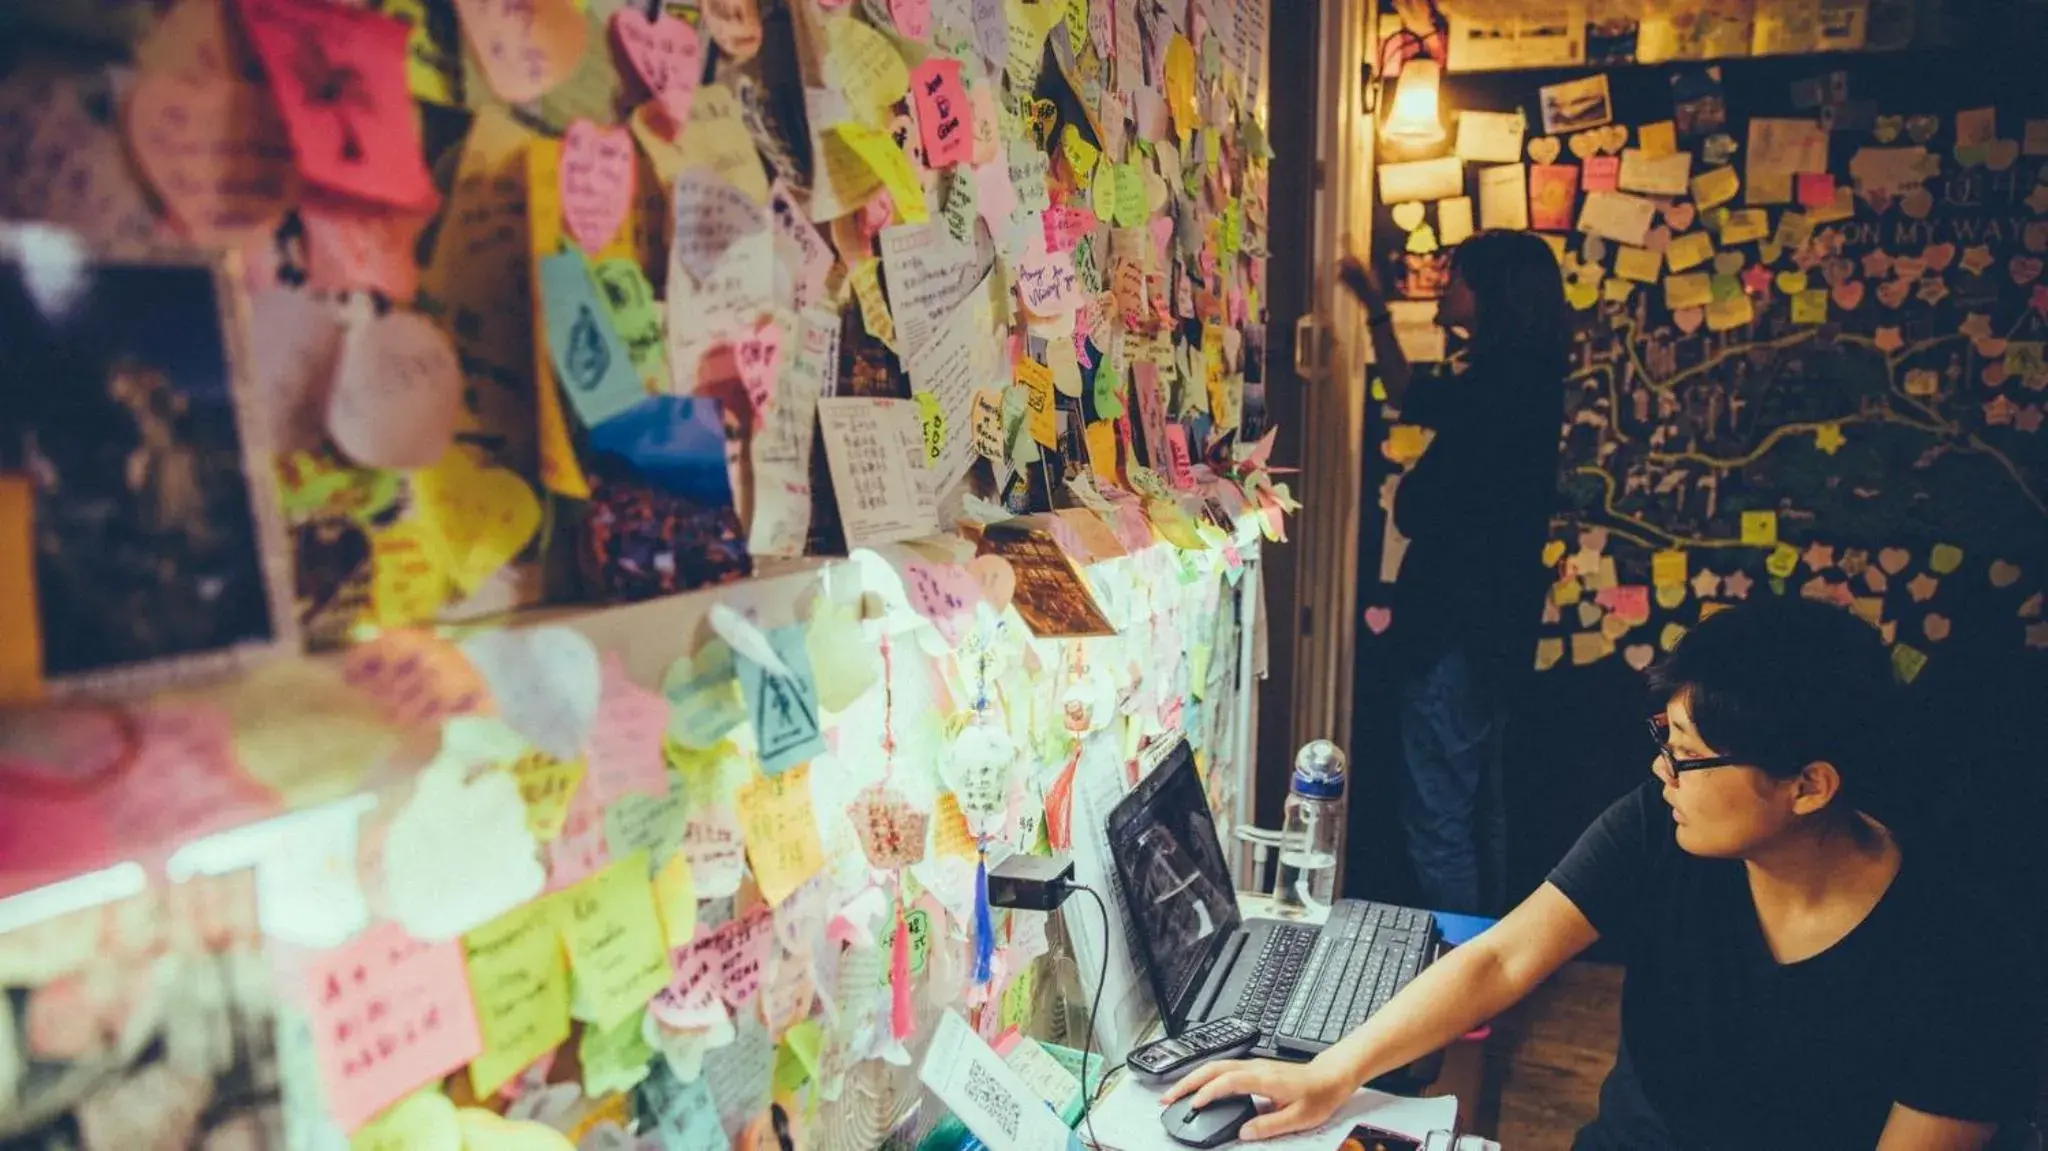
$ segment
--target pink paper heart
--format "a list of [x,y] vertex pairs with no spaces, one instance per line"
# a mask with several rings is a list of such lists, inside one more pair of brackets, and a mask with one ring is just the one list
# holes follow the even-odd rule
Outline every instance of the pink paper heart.
[[1011,604],[1014,595],[1016,580],[1014,568],[1006,558],[996,555],[981,555],[968,562],[967,569],[981,590],[982,595],[998,613]]
[[1922,257],[1899,257],[1894,260],[1893,271],[1898,277],[1909,280],[1917,279],[1924,274],[1927,269],[1927,262]]
[[1865,284],[1860,281],[1849,281],[1835,286],[1831,294],[1834,304],[1843,310],[1850,311],[1858,307],[1864,300],[1866,293]]
[[663,11],[651,22],[638,9],[622,9],[614,14],[610,27],[629,67],[677,124],[687,124],[695,91],[701,79],[704,55],[701,37],[690,24]]
[[1878,290],[1879,301],[1887,307],[1895,309],[1900,307],[1912,290],[1913,280],[1894,279],[1881,285]]
[[1643,645],[1632,645],[1624,649],[1623,657],[1628,666],[1637,671],[1641,671],[1648,667],[1655,657],[1655,647],[1644,643]]
[[733,345],[734,363],[757,417],[765,413],[774,400],[782,350],[782,332],[773,321],[763,321],[753,332]]
[[2013,256],[2008,263],[2008,270],[2014,284],[2023,286],[2032,282],[2040,276],[2043,270],[2043,259],[2031,256]]
[[1646,236],[1645,246],[1648,250],[1661,253],[1667,249],[1673,237],[1672,229],[1662,226],[1651,228]]
[[931,34],[931,11],[930,0],[889,0],[889,13],[898,33],[906,38],[922,42],[928,42]]
[[1900,201],[1900,208],[1908,216],[1915,219],[1925,219],[1931,212],[1934,206],[1932,194],[1923,186],[1908,191]]
[[2007,367],[2002,359],[1987,364],[1980,373],[1980,377],[1985,385],[1995,387],[2000,385],[2007,379]]
[[626,222],[633,198],[635,179],[635,155],[630,131],[623,127],[601,128],[587,120],[578,120],[571,124],[563,140],[559,168],[559,184],[563,222],[568,232],[584,250],[595,256],[608,244]]
[[1676,202],[1666,206],[1663,210],[1663,217],[1674,231],[1684,231],[1694,223],[1697,213],[1696,206],[1690,202]]
[[1837,257],[1826,260],[1822,266],[1824,276],[1830,287],[1839,287],[1848,282],[1855,275],[1856,265],[1850,260]]
[[1686,334],[1690,334],[1698,330],[1704,319],[1704,311],[1699,308],[1683,308],[1673,313],[1672,317],[1676,325]]
[[2008,342],[2005,338],[1989,337],[1973,339],[1973,346],[1980,356],[1991,358],[1998,358],[2004,355],[2008,347]]
[[146,70],[126,106],[125,127],[136,164],[163,201],[168,213],[187,237],[203,245],[231,246],[247,236],[267,235],[297,195],[298,179],[290,139],[272,98],[262,87],[219,75],[199,79]]
[[1364,621],[1371,632],[1375,635],[1383,634],[1392,623],[1392,613],[1389,608],[1382,606],[1374,606],[1366,609],[1364,613]]
[[1937,271],[1944,270],[1952,263],[1956,255],[1955,246],[1949,242],[1927,246],[1922,253],[1921,258],[1927,268]]
[[1892,205],[1893,197],[1889,190],[1878,188],[1873,188],[1862,192],[1864,198],[1876,213],[1881,214],[1888,210]]
[[1880,551],[1878,557],[1879,566],[1888,574],[1896,576],[1905,570],[1911,560],[1911,553],[1904,548],[1890,547]]

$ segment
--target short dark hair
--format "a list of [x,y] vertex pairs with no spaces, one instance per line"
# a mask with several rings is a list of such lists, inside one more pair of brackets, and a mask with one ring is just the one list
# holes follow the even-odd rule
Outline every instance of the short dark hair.
[[1775,778],[1791,778],[1815,760],[1834,764],[1842,779],[1843,810],[1869,810],[1890,792],[1892,745],[1887,730],[1897,715],[1897,684],[1887,647],[1874,626],[1835,605],[1798,597],[1762,596],[1711,614],[1683,636],[1672,653],[1650,671],[1649,685],[1660,699],[1683,699],[1696,731],[1714,753],[1747,760]]
[[1474,333],[1475,345],[1540,363],[1541,367],[1563,369],[1568,353],[1575,320],[1564,296],[1561,268],[1548,243],[1532,232],[1488,229],[1468,237],[1452,252],[1451,268],[1473,292],[1479,320]]

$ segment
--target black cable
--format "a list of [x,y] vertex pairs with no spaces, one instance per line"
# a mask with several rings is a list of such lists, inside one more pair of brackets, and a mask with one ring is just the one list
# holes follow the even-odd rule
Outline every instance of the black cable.
[[1110,920],[1104,900],[1092,887],[1080,884],[1068,884],[1068,890],[1087,893],[1098,908],[1103,927],[1101,943],[1102,956],[1098,980],[1089,1011],[1088,1026],[1085,1033],[1080,1075],[1083,1097],[1083,1104],[1079,1123],[1086,1125],[1089,1142],[1096,1148],[1102,1147],[1092,1127],[1092,1095],[1088,1087],[1088,1067],[1092,1046],[1093,1033],[1103,990],[1106,985],[1110,946]]

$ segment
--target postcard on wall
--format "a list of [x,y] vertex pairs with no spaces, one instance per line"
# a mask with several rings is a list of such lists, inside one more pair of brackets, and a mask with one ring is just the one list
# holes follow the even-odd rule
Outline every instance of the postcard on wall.
[[1587,0],[1543,0],[1519,5],[1516,14],[1480,17],[1452,14],[1449,20],[1449,71],[1472,71],[1576,66],[1586,61]]
[[1015,576],[1013,603],[1029,629],[1038,639],[1114,635],[1116,629],[1110,624],[1081,571],[1047,528],[1006,521],[984,527],[978,553],[997,555],[1009,561]]
[[[293,648],[296,634],[284,535],[272,484],[250,482],[269,475],[268,419],[255,389],[229,274],[217,260],[195,256],[100,256],[80,248],[76,237],[48,227],[0,228],[0,346],[22,350],[0,373],[14,410],[0,431],[0,472],[34,476],[19,503],[34,527],[34,593],[22,616],[36,621],[43,652],[31,691],[57,695],[163,687],[188,676],[220,671]],[[54,252],[57,259],[84,257],[89,270],[69,293],[35,288],[36,268]]]
[[1579,170],[1576,165],[1560,164],[1539,164],[1532,167],[1529,174],[1529,222],[1538,231],[1567,231],[1572,228]]
[[1380,199],[1383,204],[1438,200],[1460,195],[1463,191],[1463,163],[1455,156],[1415,161],[1385,164],[1379,166]]
[[1520,162],[1484,168],[1480,170],[1478,179],[1480,228],[1487,229],[1527,230],[1529,226],[1527,179],[1525,167]]
[[1607,125],[1613,118],[1608,75],[1601,74],[1539,88],[1539,102],[1545,135],[1559,135]]
[[917,404],[909,400],[834,396],[818,400],[818,417],[838,509],[848,548],[870,547],[933,534],[937,529],[937,512],[923,475],[926,453]]
[[1744,153],[1745,165],[1745,202],[1755,205],[1788,203],[1792,200],[1794,179],[1798,173],[1828,171],[1828,133],[1814,120],[1757,118],[1750,121]]
[[1578,228],[1580,232],[1613,240],[1621,244],[1639,247],[1644,244],[1656,212],[1655,202],[1644,198],[1619,192],[1596,192],[1588,195],[1578,221]]
[[1687,193],[1691,172],[1692,153],[1682,151],[1655,157],[1640,149],[1625,149],[1622,154],[1618,182],[1619,188],[1624,191],[1663,196],[1683,196]]
[[1476,110],[1460,110],[1458,117],[1455,154],[1465,161],[1487,163],[1512,163],[1521,161],[1526,122],[1522,112],[1498,112]]

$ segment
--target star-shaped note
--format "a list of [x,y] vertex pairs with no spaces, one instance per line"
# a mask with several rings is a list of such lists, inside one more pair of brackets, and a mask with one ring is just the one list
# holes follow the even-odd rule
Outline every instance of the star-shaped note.
[[1815,446],[1821,453],[1832,456],[1845,444],[1845,437],[1839,424],[1830,423],[1821,425],[1817,430],[1815,437]]
[[1922,572],[1907,583],[1907,589],[1914,602],[1925,602],[1931,599],[1938,588],[1939,580],[1930,574]]
[[1949,290],[1943,278],[1937,275],[1930,275],[1922,280],[1916,293],[1921,300],[1930,305],[1937,304],[1949,295]]
[[2041,183],[2036,186],[2026,199],[2026,203],[2035,214],[2048,214],[2048,183]]
[[2005,426],[2013,423],[2017,413],[2017,406],[2004,396],[2000,394],[1982,406],[1986,424],[1993,426]]
[[1898,351],[1904,344],[1899,328],[1895,326],[1880,326],[1876,331],[1873,338],[1873,344],[1879,351],[1889,355]]
[[1959,327],[1960,333],[1976,340],[1990,339],[1993,334],[1989,314],[1972,312]]
[[1716,596],[1720,591],[1721,580],[1718,575],[1702,568],[1689,581],[1695,597],[1704,600]]
[[2013,425],[2017,430],[2030,434],[2038,433],[2043,423],[2043,414],[2041,408],[2035,405],[2029,405],[2019,408],[2013,418]]
[[1724,581],[1723,590],[1727,598],[1741,600],[1746,598],[1754,584],[1753,579],[1743,572],[1737,571],[1728,576]]
[[1762,265],[1752,265],[1740,274],[1740,279],[1746,292],[1753,296],[1764,296],[1768,294],[1772,279],[1772,274],[1769,268]]
[[1835,548],[1831,545],[1815,542],[1808,546],[1802,555],[1801,560],[1809,570],[1817,572],[1834,566],[1835,558]]
[[1881,278],[1890,270],[1893,260],[1892,256],[1883,250],[1873,249],[1860,258],[1865,277],[1871,279]]
[[1971,275],[1980,275],[1996,262],[1987,245],[1977,245],[1964,249],[1960,259],[1960,267]]

